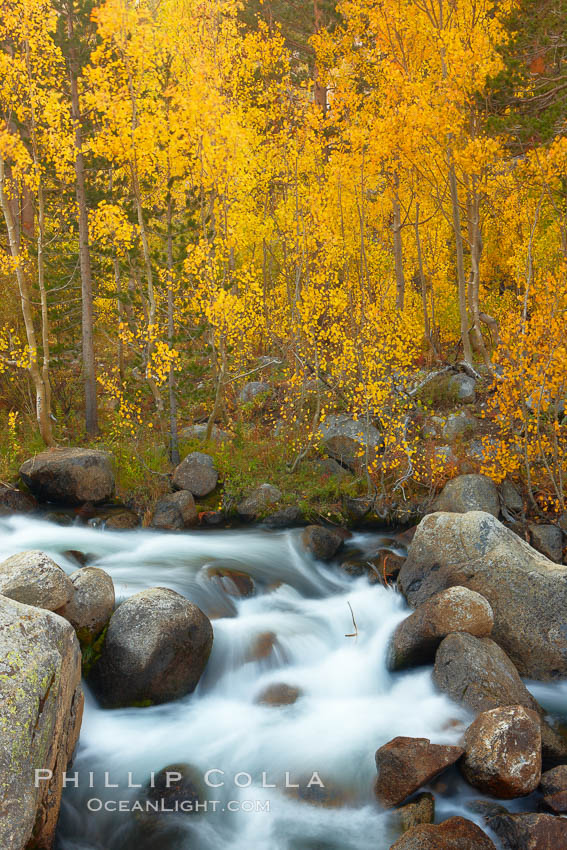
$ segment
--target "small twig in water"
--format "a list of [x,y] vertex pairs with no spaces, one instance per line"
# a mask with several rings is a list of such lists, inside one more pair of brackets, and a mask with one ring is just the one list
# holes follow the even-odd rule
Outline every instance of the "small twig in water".
[[352,607],[349,601],[347,601],[348,606],[350,610],[353,624],[355,631],[354,633],[350,634],[345,634],[345,637],[352,637],[357,638],[358,636],[358,628],[355,619]]

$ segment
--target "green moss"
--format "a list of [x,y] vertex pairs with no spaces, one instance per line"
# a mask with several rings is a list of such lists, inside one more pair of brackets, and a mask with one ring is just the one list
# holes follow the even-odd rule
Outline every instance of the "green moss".
[[458,386],[451,385],[452,374],[443,374],[437,376],[425,384],[417,393],[417,398],[425,408],[437,410],[443,410],[454,406],[458,401]]
[[97,660],[100,658],[108,629],[108,623],[95,640],[89,643],[82,643],[79,633],[78,635],[82,650],[82,672],[84,677],[88,676]]

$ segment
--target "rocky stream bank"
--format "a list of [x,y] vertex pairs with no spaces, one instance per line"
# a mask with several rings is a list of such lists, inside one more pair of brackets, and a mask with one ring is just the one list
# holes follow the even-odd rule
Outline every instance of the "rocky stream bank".
[[[554,683],[567,679],[567,567],[562,565],[563,525],[535,526],[528,542],[513,518],[521,510],[511,483],[498,488],[484,476],[467,474],[451,480],[416,527],[399,534],[392,545],[363,556],[351,547],[342,554],[351,532],[346,529],[309,524],[301,533],[301,544],[308,556],[350,576],[400,591],[411,609],[389,637],[386,665],[395,677],[418,666],[430,667],[434,686],[466,711],[470,722],[456,745],[437,744],[421,737],[398,736],[376,750],[375,806],[397,812],[399,836],[391,846],[403,850],[506,848],[521,850],[567,848],[567,737],[563,728],[538,704],[521,678]],[[213,642],[214,622],[193,601],[170,589],[158,586],[133,594],[116,606],[114,580],[103,570],[89,564],[88,553],[73,552],[79,568],[69,574],[43,552],[28,549],[0,563],[0,639],[2,643],[0,687],[0,773],[3,789],[0,846],[9,850],[52,848],[61,797],[60,775],[71,760],[79,734],[83,702],[80,670],[100,705],[107,708],[156,706],[192,694],[206,669]],[[79,522],[97,517],[109,530],[135,527],[138,519],[123,508],[109,507],[114,487],[111,459],[103,452],[75,449],[47,451],[22,465],[21,476],[27,490],[4,489],[0,494],[3,515],[32,512],[47,501],[52,512],[73,506]],[[199,518],[195,501],[218,487],[218,475],[211,458],[196,451],[185,458],[172,475],[172,492],[156,505],[150,524],[157,531],[194,528]],[[470,817],[435,818],[435,782],[446,771],[456,771],[481,796]],[[290,507],[280,508],[277,489],[267,483],[244,497],[236,511],[242,520],[262,519],[274,527],[295,526],[300,518]],[[230,600],[264,592],[247,573],[229,568],[208,570],[207,578]],[[300,690],[284,683],[264,694],[260,702],[279,711],[301,698]],[[530,811],[508,810],[506,802],[529,797]],[[254,653],[269,653],[275,637],[266,633]],[[36,787],[34,770],[47,770],[53,779]],[[188,779],[182,792],[193,797],[199,792]]]

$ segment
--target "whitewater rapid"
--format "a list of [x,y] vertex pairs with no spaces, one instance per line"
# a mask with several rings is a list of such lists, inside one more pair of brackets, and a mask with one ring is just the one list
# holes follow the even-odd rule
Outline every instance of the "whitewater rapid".
[[[434,688],[429,667],[391,675],[384,664],[388,639],[397,624],[409,613],[401,596],[392,589],[347,577],[337,566],[318,563],[301,548],[300,531],[228,530],[166,534],[143,530],[115,532],[74,525],[61,527],[38,519],[13,517],[0,520],[0,560],[24,549],[42,549],[69,573],[78,568],[70,550],[86,553],[89,566],[101,567],[113,577],[118,601],[152,585],[172,588],[200,606],[213,620],[214,645],[207,669],[196,691],[182,700],[154,707],[102,711],[88,690],[79,748],[64,795],[58,834],[59,850],[316,850],[387,850],[396,835],[392,816],[380,810],[372,795],[375,750],[398,735],[430,738],[433,743],[457,744],[471,717]],[[128,811],[141,792],[134,785],[146,785],[152,774],[178,763],[189,764],[201,777],[208,775],[216,787],[204,786],[211,805],[205,812],[147,817]],[[463,784],[455,770],[436,787],[437,820],[459,813],[476,820],[464,807],[466,799],[481,796]],[[204,572],[211,567],[232,568],[249,574],[258,585],[255,597],[231,600]],[[255,702],[267,685],[283,684],[298,688],[301,694],[295,704],[275,708]],[[387,534],[357,534],[346,546],[363,553],[394,544]],[[324,785],[327,807],[305,801],[303,788],[314,772]]]

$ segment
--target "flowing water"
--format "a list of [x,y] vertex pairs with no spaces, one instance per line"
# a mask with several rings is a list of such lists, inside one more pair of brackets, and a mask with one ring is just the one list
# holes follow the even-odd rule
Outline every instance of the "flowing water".
[[[318,563],[302,550],[299,531],[228,530],[165,534],[148,531],[112,532],[81,526],[62,527],[37,519],[14,517],[0,520],[0,559],[24,549],[43,549],[69,573],[78,568],[68,550],[87,553],[89,565],[101,567],[113,577],[119,602],[146,587],[171,587],[200,606],[213,619],[214,645],[207,669],[194,694],[162,706],[103,711],[88,690],[79,749],[73,768],[78,786],[65,789],[58,835],[59,850],[316,850],[388,849],[396,834],[393,816],[381,811],[372,797],[375,750],[397,735],[429,737],[433,743],[457,744],[469,716],[433,687],[430,667],[390,675],[384,663],[389,635],[408,612],[402,597],[393,590],[349,578],[337,567]],[[163,767],[186,763],[199,775],[208,809],[186,814],[146,814],[131,810],[142,791],[134,785],[146,785]],[[467,799],[480,797],[452,772],[435,786],[438,821],[457,813],[475,819],[464,807]],[[232,600],[205,575],[208,567],[232,568],[250,574],[258,588],[256,596]],[[257,696],[269,685],[283,683],[301,690],[293,705],[278,707],[257,704]],[[365,553],[394,543],[382,534],[358,534],[347,545]],[[314,805],[313,798],[323,799],[326,805]]]

